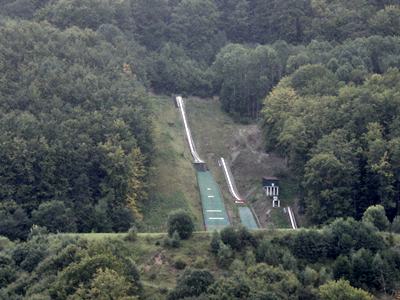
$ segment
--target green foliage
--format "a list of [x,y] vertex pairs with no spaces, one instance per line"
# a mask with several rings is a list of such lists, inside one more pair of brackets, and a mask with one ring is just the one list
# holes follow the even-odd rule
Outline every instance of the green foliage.
[[337,79],[333,73],[322,65],[306,65],[301,67],[291,75],[291,83],[292,87],[296,89],[300,95],[315,95],[319,96],[328,95],[334,95],[337,91]]
[[203,270],[189,269],[184,272],[180,278],[178,278],[177,284],[175,289],[168,295],[168,299],[181,299],[187,297],[191,297],[198,296],[207,291],[207,288],[214,282],[214,278],[212,274],[207,270]]
[[[20,227],[4,234],[12,238],[24,238],[30,225],[24,214],[42,226],[47,226],[50,231],[76,231],[90,231],[100,227],[96,222],[104,224],[110,230],[127,230],[132,222],[132,214],[139,215],[138,208],[146,198],[146,175],[152,147],[147,103],[143,99],[142,91],[133,74],[123,74],[123,63],[134,61],[135,51],[128,43],[110,44],[101,35],[89,30],[81,30],[76,27],[62,31],[45,23],[7,21],[1,25],[0,38],[2,46],[0,58],[2,71],[0,94],[1,102],[0,108],[2,133],[0,151],[2,163],[0,184],[2,204],[1,209],[2,221],[10,223],[5,228]],[[95,220],[95,207],[100,202],[104,203],[104,219]],[[127,56],[123,54],[132,50],[132,54]]]
[[[306,66],[301,68],[290,77],[281,81],[266,99],[263,111],[264,126],[268,149],[277,150],[287,158],[292,170],[303,180],[304,201],[306,214],[313,223],[323,223],[337,217],[351,216],[359,218],[370,205],[377,204],[383,205],[390,218],[394,217],[398,175],[396,138],[398,134],[396,117],[397,101],[394,96],[400,87],[396,83],[400,73],[397,69],[388,70],[384,75],[374,75],[359,85],[344,85],[335,83],[331,76],[323,77],[327,70],[320,66],[314,66],[318,72],[312,69],[313,66]],[[319,86],[317,90],[311,91],[319,83],[313,83],[308,91],[306,81],[311,79],[314,71],[316,80],[323,80],[326,87]],[[371,38],[362,42],[369,44],[391,42],[380,38]],[[333,93],[327,91],[326,86],[332,86]],[[340,52],[345,50],[335,49]]]
[[171,16],[171,22],[170,26],[171,36],[171,40],[186,49],[189,56],[199,61],[203,61],[210,62],[215,54],[215,50],[219,48],[223,42],[218,35],[217,22],[218,22],[219,14],[217,8],[212,0],[182,0],[173,10]]
[[171,247],[175,248],[179,248],[180,246],[181,240],[180,235],[177,230],[175,230],[172,235],[171,240]]
[[391,225],[391,230],[396,233],[400,233],[400,217],[398,216],[396,216],[393,221]]
[[191,237],[194,230],[194,224],[192,219],[190,215],[184,211],[182,210],[178,210],[174,212],[173,212],[169,215],[168,222],[168,234],[171,238],[176,231],[181,239],[188,239]]
[[223,268],[227,268],[230,266],[234,259],[234,253],[232,250],[231,246],[221,243],[219,247],[219,249],[217,253],[217,262],[219,266]]
[[209,96],[212,92],[211,79],[205,67],[201,64],[190,58],[180,46],[172,43],[167,43],[159,51],[152,60],[149,72],[150,81],[152,85],[157,91],[166,93],[171,92],[181,94],[192,94],[202,96]]
[[342,280],[337,281],[331,281],[323,285],[319,289],[319,294],[322,300],[371,300],[374,298],[370,294],[360,289],[355,288],[350,285],[348,281]]
[[178,270],[182,270],[186,268],[187,264],[185,260],[181,258],[177,258],[179,259],[176,259],[174,263],[174,267]]
[[384,248],[384,242],[382,238],[373,227],[369,226],[361,222],[358,222],[350,218],[348,219],[337,219],[325,228],[327,233],[326,236],[329,242],[328,255],[333,258],[337,257],[341,254],[349,254],[354,250],[358,250],[362,248],[368,249],[374,252],[376,252]]
[[135,242],[137,239],[137,228],[134,226],[130,228],[127,233],[124,239],[131,242]]
[[235,250],[240,250],[242,245],[236,230],[233,226],[228,226],[224,228],[223,228],[220,233],[221,239],[222,242],[226,245]]
[[215,74],[215,89],[220,95],[220,99],[224,110],[234,115],[253,118],[257,117],[259,111],[261,106],[261,100],[265,95],[278,81],[283,73],[282,66],[277,53],[271,46],[259,46],[255,48],[248,48],[242,45],[234,44],[229,44],[222,49],[218,54],[212,67]]
[[210,245],[210,250],[213,254],[217,254],[220,248],[221,240],[220,236],[218,232],[219,231],[213,231],[211,240]]
[[371,224],[377,228],[378,230],[385,231],[389,228],[390,223],[386,216],[385,208],[381,205],[374,205],[376,206],[371,206],[364,212],[362,220],[363,222]]
[[129,296],[129,284],[126,278],[115,271],[110,269],[98,269],[92,279],[89,287],[85,288],[83,286],[79,287],[76,291],[69,299],[98,299],[102,300],[115,299],[127,299],[134,300],[139,298],[133,296]]
[[32,224],[31,221],[25,211],[21,208],[13,203],[11,207],[8,207],[4,209],[0,209],[0,234],[5,236],[11,239],[26,239],[28,235],[29,230]]
[[299,259],[305,259],[311,262],[322,260],[327,256],[327,251],[329,247],[327,239],[325,234],[315,230],[311,230],[307,231],[301,231],[292,238],[292,244],[290,245],[292,253]]
[[257,242],[253,235],[252,234],[246,227],[242,226],[237,227],[229,226],[224,228],[220,231],[220,236],[221,240],[224,244],[228,245],[234,250],[241,250],[245,248],[247,246],[256,246]]
[[76,231],[76,228],[74,216],[71,214],[71,210],[65,207],[64,202],[60,201],[48,201],[50,202],[45,202],[39,205],[38,209],[32,212],[32,221],[36,224],[45,227],[52,232],[72,232]]

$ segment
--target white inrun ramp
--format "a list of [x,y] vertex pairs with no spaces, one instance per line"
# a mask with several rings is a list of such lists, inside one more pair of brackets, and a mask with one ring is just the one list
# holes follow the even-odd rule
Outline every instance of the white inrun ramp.
[[185,129],[186,134],[190,149],[192,155],[195,163],[204,163],[204,161],[200,158],[198,153],[197,152],[192,136],[189,125],[187,119],[184,104],[184,102],[181,96],[176,96],[176,101],[181,113]]
[[292,229],[296,229],[298,228],[295,218],[294,214],[291,208],[291,207],[288,206],[287,208],[291,224],[292,228]]
[[220,161],[221,163],[222,169],[223,167],[225,177],[228,184],[229,190],[231,194],[234,198],[235,199],[235,203],[244,203],[245,201],[239,194],[236,187],[231,171],[226,162],[224,158],[221,157]]

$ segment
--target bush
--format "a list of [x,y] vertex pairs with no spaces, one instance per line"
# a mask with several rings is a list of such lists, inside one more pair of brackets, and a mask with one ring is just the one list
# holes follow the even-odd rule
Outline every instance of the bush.
[[205,267],[207,264],[207,260],[205,258],[201,257],[197,257],[193,264],[193,265],[195,268],[199,268],[200,269],[205,268]]
[[171,239],[171,246],[174,248],[179,248],[180,246],[181,240],[180,236],[177,231],[174,231],[174,232]]
[[218,232],[216,231],[214,231],[212,235],[211,241],[210,244],[210,251],[215,254],[217,254],[220,248],[221,239]]
[[171,238],[175,231],[179,234],[180,239],[186,239],[190,238],[194,230],[194,224],[192,219],[189,214],[182,210],[178,210],[178,211],[173,212],[169,215],[168,222],[168,233]]
[[240,239],[238,234],[234,227],[230,226],[229,226],[220,231],[222,232],[220,233],[222,242],[226,245],[228,245],[234,250],[240,250],[241,246]]
[[175,289],[171,293],[168,297],[169,300],[180,299],[187,297],[194,297],[198,296],[207,291],[208,287],[214,282],[214,278],[212,274],[206,270],[192,270],[190,269],[185,271],[182,275],[177,281],[177,285]]
[[172,247],[172,239],[167,236],[163,239],[162,245],[164,246],[162,247]]
[[182,270],[186,268],[187,264],[184,260],[184,259],[179,257],[179,259],[178,257],[174,263],[174,267],[179,270]]
[[137,230],[135,226],[132,226],[128,231],[124,238],[124,240],[128,241],[133,242],[137,240]]
[[230,246],[225,244],[221,243],[220,248],[218,252],[217,259],[218,265],[224,268],[225,268],[229,267],[232,262],[234,258],[234,254]]
[[240,225],[237,230],[238,235],[240,242],[241,249],[244,246],[248,246],[257,247],[257,241],[250,231],[245,227],[242,225]]
[[330,281],[323,285],[319,289],[319,295],[321,300],[328,300],[335,299],[342,300],[340,299],[347,300],[371,300],[373,299],[371,295],[365,291],[361,289],[355,288],[350,285],[348,281],[342,280],[337,281]]

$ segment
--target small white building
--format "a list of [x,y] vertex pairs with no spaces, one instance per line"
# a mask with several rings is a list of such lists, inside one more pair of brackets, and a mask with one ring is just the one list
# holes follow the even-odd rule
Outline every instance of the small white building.
[[279,182],[278,178],[274,177],[263,177],[263,187],[267,197],[272,199],[272,203],[273,207],[280,207],[280,201],[278,197],[279,195]]

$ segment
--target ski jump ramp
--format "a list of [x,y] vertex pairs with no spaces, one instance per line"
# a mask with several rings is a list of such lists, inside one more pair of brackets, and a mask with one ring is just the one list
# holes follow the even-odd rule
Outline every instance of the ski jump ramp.
[[232,175],[230,168],[228,168],[227,164],[224,158],[221,157],[220,161],[221,163],[222,169],[223,167],[225,177],[228,184],[229,190],[231,194],[235,200],[235,203],[240,204],[244,204],[245,200],[241,197],[240,197]]
[[190,150],[194,160],[194,163],[204,163],[204,161],[202,160],[197,152],[194,141],[193,140],[189,125],[187,119],[184,103],[184,102],[181,96],[177,96],[176,99],[177,104],[182,116],[183,121],[186,134],[189,145]]
[[196,165],[203,165],[203,168],[197,168],[196,172],[199,190],[202,203],[203,216],[205,228],[207,231],[214,230],[219,230],[231,224],[230,223],[228,215],[226,211],[220,190],[210,171],[207,170],[204,160],[202,160],[197,152],[193,138],[190,129],[187,116],[186,114],[184,102],[181,96],[176,96],[176,103],[180,111],[184,125],[186,136],[193,159],[193,163]]
[[291,207],[288,206],[287,209],[289,215],[290,221],[292,228],[292,229],[296,229],[298,228],[294,213],[293,212],[291,208]]
[[[231,171],[229,167],[224,158],[221,157],[220,162],[221,166],[223,169],[226,180],[231,194],[234,199],[236,204],[244,204],[246,203],[245,199],[241,197],[238,191]],[[250,229],[258,229],[259,227],[256,220],[254,215],[251,210],[248,206],[239,206],[238,209],[240,219],[242,224],[246,227]]]

